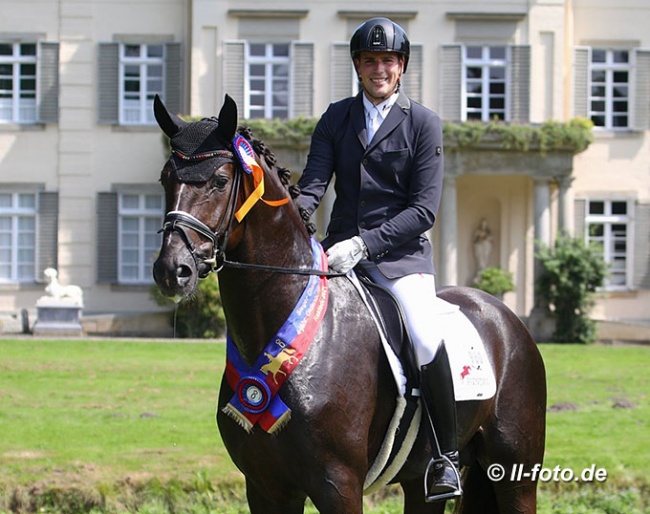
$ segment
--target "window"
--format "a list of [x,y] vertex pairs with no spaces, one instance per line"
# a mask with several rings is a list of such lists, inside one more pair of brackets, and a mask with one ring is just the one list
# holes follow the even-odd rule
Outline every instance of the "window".
[[164,90],[164,44],[121,44],[120,49],[120,124],[155,124],[152,107],[152,103],[156,94],[163,96]]
[[463,46],[463,87],[464,91],[463,108],[463,119],[487,122],[494,119],[507,120],[506,105],[506,96],[507,86],[506,75],[508,62],[507,57],[507,48],[503,46]]
[[35,281],[37,195],[33,193],[0,193],[0,282],[10,283],[15,282],[31,282]]
[[590,77],[591,85],[589,99],[589,114],[595,126],[610,129],[627,129],[629,125],[629,97],[631,68],[630,63],[630,52],[625,50],[607,50],[594,48],[591,52],[591,60]]
[[131,130],[149,129],[149,125],[155,125],[152,104],[155,94],[160,94],[169,110],[176,113],[183,111],[181,89],[183,77],[181,55],[181,44],[176,42],[160,42],[162,38],[154,36],[143,36],[143,41],[126,41],[106,43],[99,43],[97,64],[98,106],[98,123],[103,125],[126,126]]
[[37,54],[37,43],[0,43],[0,123],[34,123],[37,119],[36,86]]
[[495,45],[449,44],[440,46],[440,74],[441,80],[439,113],[443,120],[458,121],[472,120],[486,122],[496,119],[516,123],[530,123],[531,95],[531,45],[521,45],[505,44]]
[[275,118],[286,119],[289,115],[290,51],[290,45],[286,43],[279,44],[275,43],[264,44],[260,43],[250,43],[247,47],[246,57],[247,69],[247,111],[245,115],[248,118]]
[[629,228],[629,211],[628,202],[624,200],[589,200],[586,222],[587,242],[594,245],[599,251],[603,259],[609,265],[609,275],[606,279],[605,288],[618,289],[626,287],[628,282],[628,270],[631,235]]
[[163,196],[159,194],[133,194],[121,193],[119,197],[118,256],[119,282],[133,284],[152,282],[152,264],[160,248],[161,237],[158,233],[163,221]]

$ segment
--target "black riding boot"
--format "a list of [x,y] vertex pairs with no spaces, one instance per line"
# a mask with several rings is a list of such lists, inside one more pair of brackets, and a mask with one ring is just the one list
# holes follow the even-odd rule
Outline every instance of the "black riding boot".
[[[430,502],[446,500],[459,497],[462,493],[459,470],[459,458],[457,438],[457,426],[456,407],[452,377],[447,352],[443,341],[431,363],[421,367],[421,393],[431,424],[433,436],[433,447],[434,457],[427,468],[425,479],[425,501]],[[433,479],[429,478],[432,473]]]

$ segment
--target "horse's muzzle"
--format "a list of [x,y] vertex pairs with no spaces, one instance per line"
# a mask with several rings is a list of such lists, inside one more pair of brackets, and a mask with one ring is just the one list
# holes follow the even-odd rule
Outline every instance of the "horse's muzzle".
[[171,298],[186,297],[190,295],[196,287],[198,281],[199,275],[194,259],[190,252],[185,249],[184,245],[175,252],[170,252],[163,246],[160,255],[153,265],[153,277],[161,293],[165,296]]

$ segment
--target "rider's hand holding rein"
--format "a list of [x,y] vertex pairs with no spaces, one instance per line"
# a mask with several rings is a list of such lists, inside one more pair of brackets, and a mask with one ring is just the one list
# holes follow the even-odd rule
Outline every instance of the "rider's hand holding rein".
[[332,246],[327,252],[329,268],[335,272],[346,273],[355,267],[363,258],[368,256],[368,252],[364,242],[359,236],[355,236],[350,239],[342,241]]

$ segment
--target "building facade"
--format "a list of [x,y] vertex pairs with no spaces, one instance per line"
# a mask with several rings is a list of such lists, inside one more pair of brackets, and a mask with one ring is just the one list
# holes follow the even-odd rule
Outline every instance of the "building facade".
[[[517,290],[505,295],[505,302],[525,319],[534,308],[534,241],[550,242],[563,230],[601,244],[610,273],[593,315],[601,319],[649,320],[650,288],[650,34],[646,28],[650,7],[644,0],[475,1],[282,1],[168,0],[3,0],[0,27],[0,313],[32,309],[43,292],[43,269],[57,267],[62,282],[80,285],[85,291],[85,317],[108,315],[138,316],[142,332],[146,315],[162,311],[150,298],[151,264],[159,245],[164,200],[158,178],[165,156],[162,137],[152,117],[151,100],[156,93],[177,113],[199,116],[217,115],[226,92],[237,101],[241,118],[318,117],[331,102],[358,92],[348,50],[349,36],[362,21],[377,14],[390,17],[407,31],[413,50],[403,86],[408,95],[439,113],[445,121],[500,121],[526,125],[582,117],[594,120],[594,142],[583,153],[525,153],[487,147],[470,152],[448,150],[443,200],[433,237],[440,284],[470,285],[479,264],[472,244],[478,226],[489,226],[491,246],[482,258],[490,265],[513,271]],[[305,147],[290,153],[278,148],[281,161],[299,174],[306,155]],[[318,217],[322,227],[327,220],[327,198]]]

